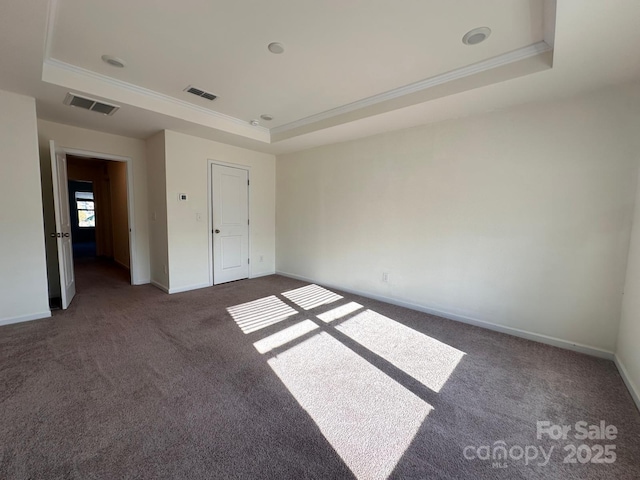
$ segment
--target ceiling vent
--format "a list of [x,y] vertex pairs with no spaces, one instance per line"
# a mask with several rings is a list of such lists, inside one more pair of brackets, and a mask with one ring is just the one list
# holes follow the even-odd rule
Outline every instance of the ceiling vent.
[[216,100],[217,96],[213,94],[192,86],[188,86],[184,91],[206,99],[211,101]]
[[109,104],[73,93],[69,92],[66,96],[63,103],[70,106],[77,107],[111,116],[121,107]]

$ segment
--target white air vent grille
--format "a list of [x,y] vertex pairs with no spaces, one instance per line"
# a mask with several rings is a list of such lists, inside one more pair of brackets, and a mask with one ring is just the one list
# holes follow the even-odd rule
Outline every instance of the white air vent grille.
[[216,100],[217,96],[213,94],[192,86],[188,86],[184,91],[206,99],[211,101]]
[[121,107],[114,105],[105,103],[101,101],[82,96],[69,92],[66,96],[63,103],[75,107],[81,108],[111,116]]

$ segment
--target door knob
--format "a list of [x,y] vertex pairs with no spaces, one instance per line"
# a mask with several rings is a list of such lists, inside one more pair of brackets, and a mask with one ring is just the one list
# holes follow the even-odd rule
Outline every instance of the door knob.
[[215,233],[217,234],[221,232],[220,231],[219,229],[215,229]]

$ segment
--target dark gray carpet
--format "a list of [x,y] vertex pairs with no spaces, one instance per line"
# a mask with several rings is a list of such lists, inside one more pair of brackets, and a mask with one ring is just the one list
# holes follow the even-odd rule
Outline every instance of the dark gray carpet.
[[[640,479],[640,416],[612,362],[574,353],[339,292],[333,292],[284,277],[270,276],[169,296],[150,286],[129,287],[124,272],[108,264],[78,265],[76,297],[70,309],[50,319],[0,327],[0,475],[1,479],[116,478],[234,479],[372,478],[435,479],[483,478]],[[576,440],[572,431],[566,440],[536,439],[536,421],[570,426],[581,420],[596,425],[602,420],[618,428],[616,440]],[[541,465],[542,457],[526,463],[516,448],[506,461],[466,459],[464,453],[476,455],[480,446],[497,446],[553,449],[548,465]],[[572,445],[615,445],[615,463],[562,463]]]

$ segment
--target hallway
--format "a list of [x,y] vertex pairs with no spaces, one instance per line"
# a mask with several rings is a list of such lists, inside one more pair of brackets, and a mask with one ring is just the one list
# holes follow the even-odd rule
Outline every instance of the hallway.
[[103,258],[88,255],[86,256],[74,257],[74,269],[76,280],[76,295],[83,292],[97,290],[101,288],[113,288],[118,285],[123,286],[131,286],[129,271],[111,259]]

